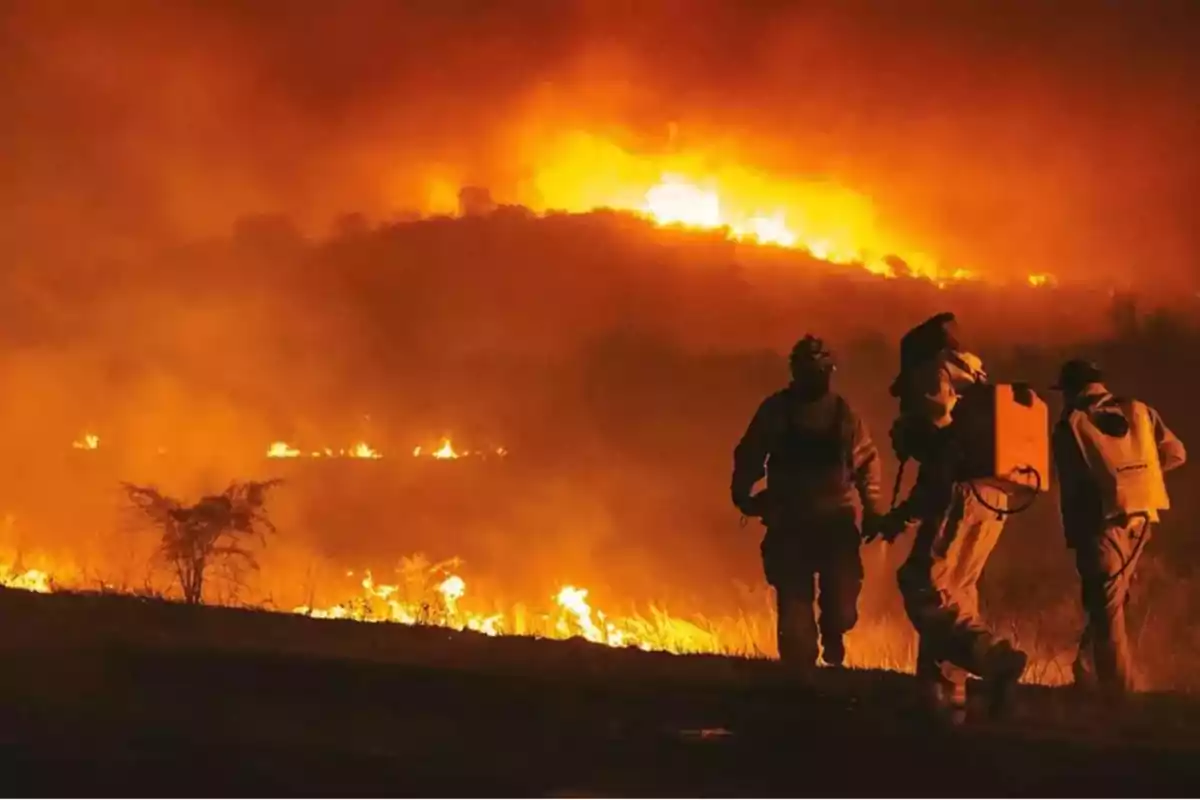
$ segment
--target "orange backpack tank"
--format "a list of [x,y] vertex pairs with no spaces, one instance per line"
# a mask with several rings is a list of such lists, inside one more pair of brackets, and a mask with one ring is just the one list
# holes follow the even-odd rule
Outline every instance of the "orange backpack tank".
[[1050,428],[1047,404],[1027,386],[1020,384],[976,384],[964,392],[955,410],[953,426],[955,440],[961,457],[959,473],[961,479],[988,483],[1007,490],[1018,489],[1046,492],[1050,490]]

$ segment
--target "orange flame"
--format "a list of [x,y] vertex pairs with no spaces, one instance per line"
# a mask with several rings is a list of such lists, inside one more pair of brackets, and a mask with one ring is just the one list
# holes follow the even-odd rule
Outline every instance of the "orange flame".
[[449,439],[443,439],[440,447],[431,454],[433,458],[444,460],[449,459],[456,459],[460,457],[453,448]]
[[[291,612],[317,619],[438,626],[492,636],[521,635],[555,639],[579,637],[600,645],[677,653],[706,653],[763,656],[772,650],[776,619],[767,607],[754,612],[738,611],[736,616],[711,620],[697,615],[685,620],[652,605],[645,616],[636,612],[624,617],[610,617],[590,604],[588,589],[566,584],[554,595],[552,612],[527,614],[525,607],[517,604],[511,614],[475,611],[468,606],[468,583],[454,570],[460,563],[456,558],[435,566],[418,556],[401,560],[396,584],[377,583],[369,570],[361,578],[362,595],[341,604],[320,608],[297,606]],[[916,651],[905,624],[898,638],[897,627],[884,620],[863,620],[850,635],[849,654],[852,666],[912,671]],[[57,571],[22,568],[0,562],[0,587],[46,593],[88,585],[80,577],[66,583],[56,578]],[[1048,683],[1067,679],[1048,667],[1074,657],[1073,652],[1046,652],[1026,676],[1034,682]]]
[[267,454],[267,458],[294,458],[300,456],[300,451],[292,447],[285,442],[278,441],[273,443],[268,447]]
[[[577,130],[565,134],[532,124],[519,126],[511,146],[515,156],[529,165],[531,177],[512,199],[540,212],[559,211],[582,213],[603,209],[621,210],[642,216],[655,223],[724,232],[731,240],[801,250],[829,263],[856,265],[878,276],[897,277],[893,259],[901,260],[909,273],[943,286],[953,282],[980,280],[973,272],[942,263],[898,232],[879,223],[874,203],[866,196],[829,180],[801,180],[781,178],[738,164],[732,152],[685,145],[673,134],[671,152],[633,152],[604,137]],[[429,176],[428,208],[442,213],[453,207],[450,175]]]
[[[377,459],[382,458],[382,454],[377,451],[365,442],[359,441],[348,450],[344,449],[334,450],[328,447],[321,450],[315,450],[310,453],[311,458],[332,457],[344,457],[364,459]],[[302,456],[302,451],[282,441],[273,442],[267,449],[267,458],[296,458]]]
[[355,458],[372,459],[379,459],[383,456],[364,442],[360,441],[354,445],[350,452],[350,456]]
[[50,593],[54,588],[54,583],[49,573],[36,569],[31,569],[18,572],[10,565],[0,565],[0,586],[7,588],[43,593]]
[[100,442],[100,438],[97,434],[86,433],[82,438],[71,443],[73,448],[83,450],[95,450],[99,448]]

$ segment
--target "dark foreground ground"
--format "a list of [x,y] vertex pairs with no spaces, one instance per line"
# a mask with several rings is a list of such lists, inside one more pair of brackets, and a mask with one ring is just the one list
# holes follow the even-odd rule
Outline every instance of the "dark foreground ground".
[[1147,695],[1119,714],[1091,709],[1063,690],[1024,689],[1011,719],[949,734],[917,729],[909,716],[911,679],[890,673],[823,673],[812,688],[783,684],[771,664],[711,658],[682,658],[613,650],[580,643],[498,639],[427,629],[324,621],[223,609],[193,609],[132,599],[0,592],[5,628],[0,705],[0,769],[7,795],[466,795],[831,795],[942,796],[1194,794],[1200,784],[1200,708],[1184,698]]

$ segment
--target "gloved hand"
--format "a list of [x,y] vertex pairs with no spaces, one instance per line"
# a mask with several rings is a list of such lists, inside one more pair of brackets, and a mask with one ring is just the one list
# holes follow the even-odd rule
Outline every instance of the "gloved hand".
[[878,538],[882,538],[885,543],[890,543],[894,541],[908,528],[910,521],[901,509],[896,509],[882,516],[876,516],[870,519],[864,519],[863,538],[867,544]]
[[870,543],[880,535],[884,514],[869,509],[865,509],[863,515],[862,522],[861,537],[865,543]]
[[761,519],[765,517],[768,511],[768,489],[764,489],[744,500],[738,507],[745,517]]
[[904,418],[898,418],[893,423],[889,431],[893,452],[901,461],[906,460],[911,457],[912,437],[908,420]]

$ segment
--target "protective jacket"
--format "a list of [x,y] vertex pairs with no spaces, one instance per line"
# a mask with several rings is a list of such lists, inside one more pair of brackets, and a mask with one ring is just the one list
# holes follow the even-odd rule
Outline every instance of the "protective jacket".
[[946,501],[946,493],[954,479],[956,467],[951,425],[955,408],[963,394],[971,386],[986,382],[987,376],[978,357],[966,352],[944,349],[926,361],[909,366],[894,382],[892,392],[900,399],[900,413],[890,431],[894,451],[900,460],[913,459],[921,464],[916,483],[901,513],[909,519],[917,519],[926,507],[941,507]]
[[950,437],[948,429],[953,419],[953,412],[964,391],[971,385],[986,382],[987,377],[978,358],[972,354],[949,350],[944,350],[933,357],[904,371],[893,384],[892,391],[900,400],[900,412],[890,431],[894,452],[900,460],[909,459],[924,462],[937,458]]
[[898,444],[909,446],[907,455],[921,462],[916,482],[908,498],[895,512],[901,519],[920,521],[911,552],[897,575],[907,615],[919,634],[917,678],[936,705],[948,705],[957,713],[965,709],[967,675],[991,678],[994,688],[1014,683],[1025,664],[1025,656],[993,634],[980,617],[978,582],[1004,528],[1004,519],[996,511],[1008,509],[1008,493],[997,487],[959,480],[960,445],[954,438],[953,411],[964,393],[987,380],[981,364],[975,356],[947,349],[903,373],[893,392],[901,399],[901,415],[892,431],[895,445],[897,432],[912,434],[916,444],[902,440]]
[[[881,469],[878,451],[864,423],[841,396],[830,392],[812,400],[801,399],[789,388],[765,398],[735,449],[731,493],[734,504],[747,515],[763,517],[765,522],[815,518],[852,508],[856,492],[868,516],[885,513],[881,489]],[[762,495],[751,498],[754,485],[765,476],[768,480],[765,502]]]

